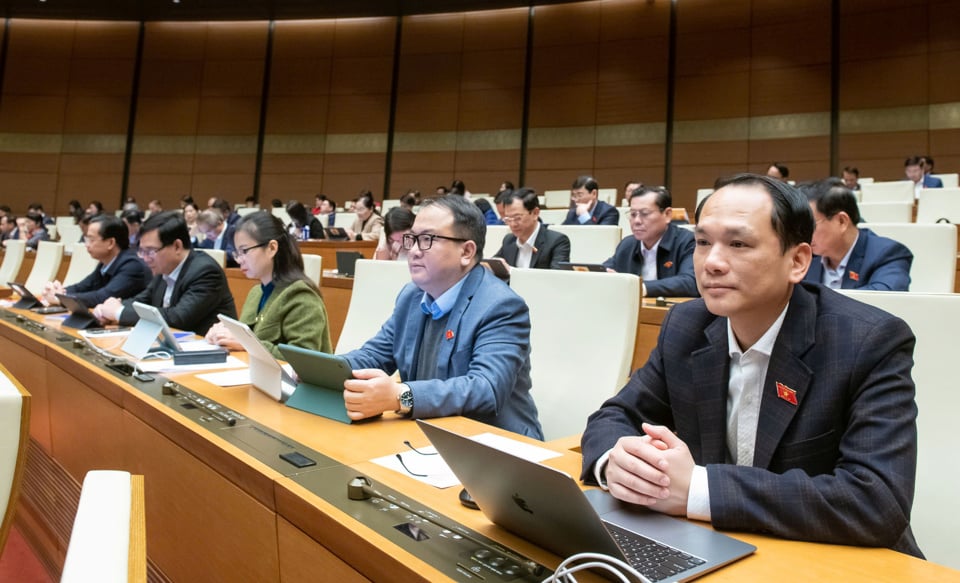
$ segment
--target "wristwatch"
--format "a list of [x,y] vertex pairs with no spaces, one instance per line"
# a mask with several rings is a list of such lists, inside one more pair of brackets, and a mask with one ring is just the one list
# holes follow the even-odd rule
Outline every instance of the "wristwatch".
[[411,389],[404,384],[404,389],[400,394],[398,398],[399,403],[399,407],[395,412],[402,415],[407,415],[411,412],[414,403]]

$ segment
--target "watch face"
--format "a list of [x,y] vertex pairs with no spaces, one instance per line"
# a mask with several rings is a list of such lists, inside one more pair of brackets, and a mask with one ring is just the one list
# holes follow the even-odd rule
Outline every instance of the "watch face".
[[408,389],[402,392],[399,398],[401,406],[408,408],[412,408],[413,404],[413,400],[412,391]]

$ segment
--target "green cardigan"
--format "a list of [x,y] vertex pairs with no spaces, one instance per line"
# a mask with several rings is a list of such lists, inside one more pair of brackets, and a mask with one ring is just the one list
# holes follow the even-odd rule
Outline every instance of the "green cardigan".
[[284,287],[276,287],[258,316],[257,311],[262,295],[261,285],[254,286],[249,293],[241,310],[240,320],[250,327],[268,350],[278,359],[284,358],[275,345],[283,343],[327,353],[333,352],[328,325],[327,313],[322,298],[303,281],[296,281]]

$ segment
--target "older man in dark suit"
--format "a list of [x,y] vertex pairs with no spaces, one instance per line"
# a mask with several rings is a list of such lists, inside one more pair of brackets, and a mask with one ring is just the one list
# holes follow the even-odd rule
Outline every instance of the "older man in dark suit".
[[547,226],[540,221],[540,209],[536,192],[528,187],[503,194],[503,219],[512,232],[504,237],[501,247],[493,257],[501,258],[511,267],[551,269],[557,268],[560,262],[569,262],[571,244],[568,237],[564,234],[549,230]]
[[563,225],[610,225],[615,226],[619,224],[619,211],[613,206],[599,199],[599,186],[596,180],[589,176],[580,176],[573,183],[571,189],[571,206]]
[[136,296],[123,301],[113,296],[94,308],[94,315],[102,322],[118,322],[122,325],[134,325],[140,318],[131,305],[135,301],[156,306],[170,326],[204,335],[222,313],[236,319],[236,307],[227,283],[225,274],[216,261],[203,251],[191,250],[189,231],[180,212],[168,211],[151,216],[142,226],[139,254],[154,274],[146,289]]
[[702,204],[697,217],[695,268],[702,299],[678,305],[665,318],[656,350],[621,392],[590,417],[582,442],[584,480],[601,483],[617,498],[666,513],[709,521],[717,528],[765,532],[786,538],[842,544],[889,547],[922,557],[909,525],[915,480],[917,449],[915,388],[910,376],[915,339],[906,323],[890,314],[844,297],[822,286],[801,283],[813,256],[810,245],[814,222],[806,199],[793,187],[759,175],[739,175],[727,180]]

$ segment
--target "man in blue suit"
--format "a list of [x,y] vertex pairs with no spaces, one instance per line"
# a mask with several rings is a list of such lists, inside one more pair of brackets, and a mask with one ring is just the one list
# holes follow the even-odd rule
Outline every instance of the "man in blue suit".
[[694,239],[692,232],[672,224],[672,196],[666,188],[641,186],[632,191],[630,198],[630,224],[633,235],[624,239],[617,247],[613,256],[603,263],[609,271],[634,274],[643,277],[642,295],[649,296],[698,297],[693,265]]
[[827,182],[804,187],[815,221],[815,228],[812,240],[812,249],[815,255],[804,281],[814,283],[821,283],[833,289],[860,289],[890,291],[908,291],[910,280],[910,272],[913,256],[908,248],[896,241],[878,235],[866,228],[858,228],[860,217],[856,198],[852,191],[844,186],[832,186]]
[[903,320],[820,286],[801,283],[813,256],[809,243],[815,226],[807,200],[794,187],[764,176],[744,174],[724,180],[697,211],[695,270],[702,298],[675,306],[664,319],[658,343],[645,366],[634,373],[626,386],[589,418],[582,440],[583,480],[602,483],[616,498],[662,512],[710,522],[715,528],[763,532],[790,539],[891,548],[922,557],[909,525],[916,473],[917,443],[915,389],[911,376],[915,338]]
[[943,188],[943,184],[941,180],[924,172],[925,165],[923,156],[913,156],[905,160],[905,171],[906,177],[914,183],[915,194],[915,198],[919,200],[920,191],[924,188]]
[[[393,314],[376,335],[357,350],[344,355],[354,370],[354,379],[345,382],[344,400],[351,419],[365,419],[390,411],[415,418],[461,415],[542,440],[542,432],[530,388],[530,325],[528,309],[523,299],[478,263],[485,240],[486,227],[481,211],[462,196],[448,196],[425,203],[417,215],[412,232],[404,235],[403,245],[408,251],[408,263],[412,281],[398,295]],[[398,370],[402,381],[398,383],[390,376]]]
[[574,182],[571,188],[571,207],[562,225],[619,225],[619,211],[611,205],[598,199],[598,182],[590,176],[580,176]]
[[202,249],[225,250],[227,267],[237,267],[238,265],[234,257],[235,249],[234,240],[235,228],[226,223],[221,212],[216,209],[209,209],[200,213],[197,218],[197,228],[204,235],[204,239],[197,246]]
[[67,294],[73,296],[88,307],[94,307],[112,297],[124,299],[137,295],[144,289],[152,277],[150,270],[146,265],[129,246],[129,234],[124,221],[114,215],[98,215],[91,219],[84,238],[86,248],[91,257],[99,262],[95,269],[84,279],[72,285],[64,287],[59,281],[48,282],[44,285],[43,298],[47,305],[60,305],[56,294]]

